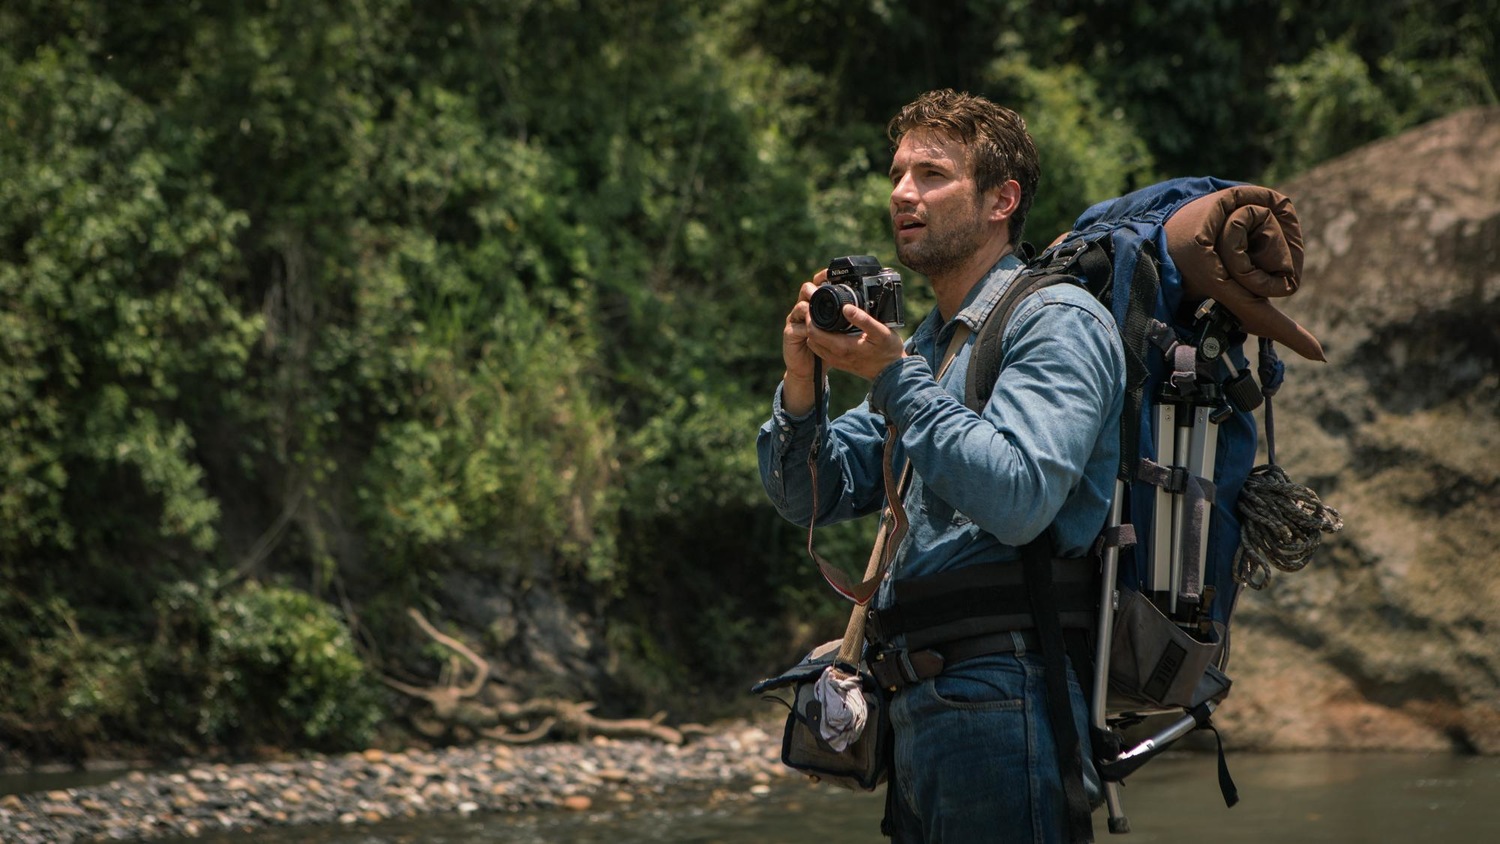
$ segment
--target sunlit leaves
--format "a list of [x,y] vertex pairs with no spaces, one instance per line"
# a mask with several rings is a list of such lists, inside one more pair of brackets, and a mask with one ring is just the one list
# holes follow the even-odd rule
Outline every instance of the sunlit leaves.
[[128,467],[138,487],[161,505],[158,533],[206,551],[214,543],[218,504],[210,499],[194,455],[194,439],[181,420],[159,418],[158,408],[179,398],[185,382],[225,383],[239,377],[258,329],[258,318],[240,313],[222,287],[237,255],[233,240],[247,220],[215,199],[193,160],[180,160],[156,146],[162,129],[151,109],[107,78],[92,74],[76,51],[43,49],[29,62],[1,65],[4,87],[14,92],[0,107],[7,127],[0,144],[7,166],[0,174],[0,240],[12,246],[0,255],[0,299],[8,327],[1,395],[15,435],[0,442],[6,477],[0,552],[67,549],[86,528],[64,509],[68,490],[107,495],[119,467]]

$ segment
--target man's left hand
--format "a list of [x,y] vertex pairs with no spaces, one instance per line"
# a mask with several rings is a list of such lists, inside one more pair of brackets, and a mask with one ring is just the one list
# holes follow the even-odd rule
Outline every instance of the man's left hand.
[[904,343],[901,337],[889,327],[854,304],[845,304],[843,314],[848,323],[862,330],[862,334],[823,331],[809,322],[807,344],[830,368],[842,370],[873,380],[884,368],[904,356]]

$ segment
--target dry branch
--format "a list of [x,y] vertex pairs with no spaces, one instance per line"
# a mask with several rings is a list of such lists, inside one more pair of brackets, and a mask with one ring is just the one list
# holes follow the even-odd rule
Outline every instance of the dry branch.
[[[412,719],[413,726],[428,738],[438,738],[461,729],[473,730],[486,737],[513,744],[536,743],[554,734],[564,739],[575,740],[596,736],[615,738],[645,737],[676,745],[683,743],[683,733],[663,724],[665,713],[659,713],[651,718],[625,719],[603,719],[590,714],[596,703],[543,698],[517,703],[485,704],[482,694],[491,676],[491,664],[462,642],[439,631],[417,609],[409,608],[408,614],[423,632],[455,653],[444,685],[420,687],[382,676],[386,685],[404,694],[427,702],[432,710],[429,716],[417,716]],[[459,685],[464,672],[457,658],[461,657],[473,667],[474,675],[466,684]]]

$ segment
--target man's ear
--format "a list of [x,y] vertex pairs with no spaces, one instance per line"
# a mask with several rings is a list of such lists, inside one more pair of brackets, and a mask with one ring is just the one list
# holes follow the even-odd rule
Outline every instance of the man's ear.
[[998,186],[986,192],[986,197],[989,201],[988,209],[988,218],[993,222],[1008,221],[1015,212],[1019,205],[1021,196],[1021,189],[1019,183],[1015,180],[1007,180]]

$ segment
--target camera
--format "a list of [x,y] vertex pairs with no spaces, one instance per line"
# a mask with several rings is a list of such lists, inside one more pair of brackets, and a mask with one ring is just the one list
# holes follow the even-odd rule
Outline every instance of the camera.
[[904,327],[901,276],[896,270],[885,267],[873,256],[847,256],[833,259],[828,266],[827,281],[815,290],[809,300],[809,316],[813,325],[827,331],[842,331],[846,333],[861,333],[843,315],[843,305],[854,304],[889,327]]

